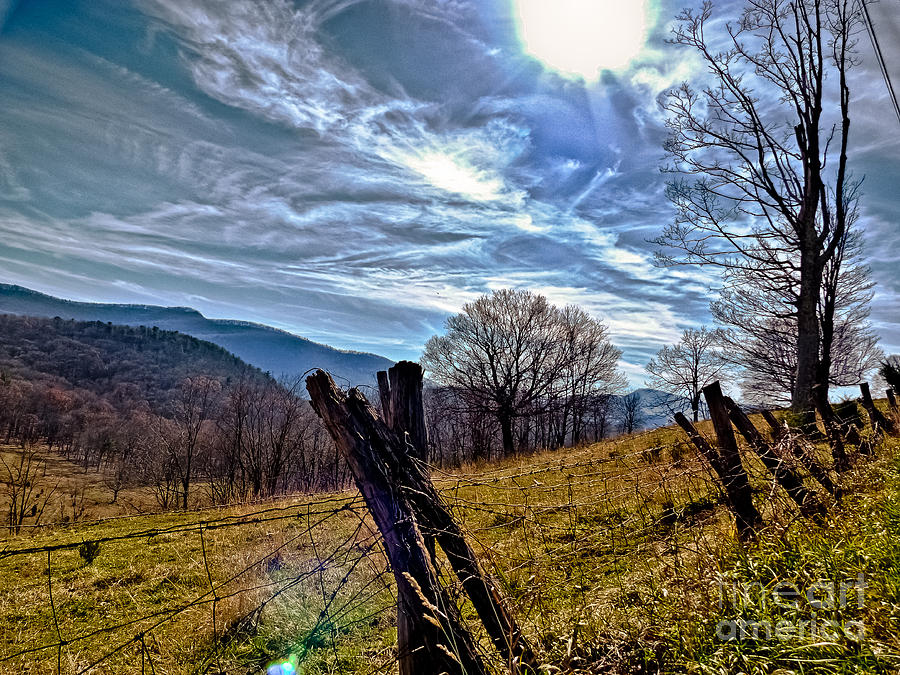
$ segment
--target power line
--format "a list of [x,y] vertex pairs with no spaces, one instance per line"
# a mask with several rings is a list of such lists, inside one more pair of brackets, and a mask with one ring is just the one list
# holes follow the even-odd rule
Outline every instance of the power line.
[[868,8],[868,0],[860,0],[864,21],[878,61],[886,86],[899,122],[900,122],[900,105],[893,87],[880,45],[875,34],[874,27]]

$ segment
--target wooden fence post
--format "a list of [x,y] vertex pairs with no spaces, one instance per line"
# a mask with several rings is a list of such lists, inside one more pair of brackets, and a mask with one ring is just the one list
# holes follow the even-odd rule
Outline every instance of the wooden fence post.
[[883,429],[887,434],[896,435],[897,431],[896,426],[893,421],[887,418],[874,404],[870,391],[868,383],[864,382],[859,385],[862,395],[862,403],[869,417],[873,429]]
[[389,381],[388,390],[380,392],[383,401],[386,395],[389,401],[390,418],[386,419],[388,426],[400,436],[407,431],[413,459],[406,455],[397,458],[397,470],[404,493],[410,501],[426,538],[426,546],[434,555],[434,540],[438,543],[463,586],[494,645],[506,660],[512,672],[536,672],[540,663],[503,599],[497,583],[484,572],[463,533],[431,482],[421,461],[426,455],[427,435],[422,397],[424,372],[420,365],[414,362],[402,361],[390,369],[384,378],[379,375],[379,383],[384,379]]
[[[683,414],[676,415],[676,420],[688,434],[693,442],[710,462],[720,479],[730,507],[735,517],[739,538],[745,539],[756,531],[762,523],[762,518],[753,503],[751,485],[741,462],[737,447],[727,415],[721,407],[721,389],[716,381],[714,389],[718,391],[719,397],[717,401],[715,393],[709,394],[703,389],[718,437],[723,413],[728,432],[731,433],[731,445],[726,452],[720,437],[719,450],[711,447],[687,419]],[[718,425],[716,421],[717,414],[719,419]],[[716,403],[718,408],[714,410]]]
[[894,415],[900,415],[900,408],[898,408],[898,405],[894,390],[891,388],[886,389],[886,396],[889,403],[889,407],[891,411]]
[[402,492],[394,458],[405,455],[405,445],[379,418],[363,396],[355,389],[346,394],[337,389],[328,374],[320,370],[307,378],[307,387],[313,408],[322,419],[339,450],[347,461],[370,512],[382,535],[396,582],[400,605],[410,611],[406,644],[398,644],[400,675],[419,675],[423,673],[446,673],[464,675],[482,675],[486,672],[471,635],[462,623],[455,605],[441,586],[426,550],[413,509]]
[[784,426],[779,423],[777,419],[771,411],[767,409],[762,409],[761,414],[773,433],[773,439],[777,441],[784,435],[785,430]]
[[[778,483],[798,506],[804,515],[811,515],[822,512],[824,505],[818,495],[804,486],[801,476],[789,466],[783,458],[777,456],[771,446],[761,435],[747,415],[731,398],[726,396],[723,400],[728,414],[733,424],[745,439]],[[832,490],[834,486],[826,474],[826,479]],[[824,471],[814,471],[812,473],[824,474]]]
[[408,439],[414,457],[424,462],[427,457],[427,430],[424,411],[423,394],[424,371],[418,363],[407,361],[400,361],[387,371],[379,371],[377,375],[384,419],[387,425],[402,438],[404,433],[408,433]]
[[842,473],[849,469],[849,460],[843,443],[842,430],[824,390],[817,385],[814,394],[814,402],[823,421],[831,450],[835,469],[838,473]]

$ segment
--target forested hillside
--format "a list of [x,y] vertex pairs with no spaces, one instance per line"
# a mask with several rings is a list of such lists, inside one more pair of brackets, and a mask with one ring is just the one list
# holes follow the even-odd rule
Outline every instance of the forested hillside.
[[33,386],[63,388],[76,395],[89,394],[118,411],[129,411],[146,404],[151,411],[164,414],[171,405],[180,384],[187,377],[202,375],[228,381],[246,378],[262,382],[271,378],[221,347],[188,335],[156,328],[121,326],[106,323],[0,315],[0,370],[6,383],[11,379],[27,381]]
[[272,327],[245,321],[210,319],[192,308],[121,304],[83,303],[60,299],[15,285],[0,284],[0,313],[52,318],[58,317],[80,321],[99,321],[132,326],[144,326],[179,332],[213,343],[237,355],[248,363],[277,376],[296,376],[313,368],[324,368],[341,380],[354,385],[375,385],[375,371],[387,369],[393,362],[374,354],[336,349]]
[[[280,382],[218,346],[184,334],[145,327],[119,326],[105,323],[0,315],[0,442],[17,444],[22,450],[9,464],[4,460],[6,484],[31,484],[28,474],[38,447],[52,450],[105,477],[114,501],[121,490],[133,487],[149,490],[160,507],[229,501],[301,489],[323,489],[345,483],[332,448],[307,402],[296,393],[298,382]],[[37,509],[29,516],[24,510],[9,522],[40,518]]]

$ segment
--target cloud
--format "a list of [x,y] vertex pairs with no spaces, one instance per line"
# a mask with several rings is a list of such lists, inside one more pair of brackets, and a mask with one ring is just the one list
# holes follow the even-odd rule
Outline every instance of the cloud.
[[[386,0],[382,3],[318,0],[297,4],[283,0],[139,0],[139,13],[97,0],[88,10],[121,23],[99,34],[69,2],[42,13],[23,3],[0,42],[0,260],[8,279],[71,298],[195,305],[209,315],[264,321],[337,346],[370,350],[382,345],[388,357],[416,359],[424,341],[467,301],[499,287],[528,287],[544,293],[554,302],[581,304],[608,323],[633,374],[663,344],[706,320],[709,289],[717,280],[710,272],[654,267],[648,242],[671,217],[658,168],[664,131],[656,95],[696,71],[696,64],[670,57],[661,23],[634,69],[591,86],[565,81],[520,54],[499,8],[461,0]],[[896,173],[896,152],[878,140],[880,120],[862,117],[853,121],[873,194],[871,232],[887,238],[895,211],[890,177]],[[898,291],[889,282],[880,286],[875,318],[887,329]],[[891,245],[877,249],[873,267],[878,277],[891,279]]]

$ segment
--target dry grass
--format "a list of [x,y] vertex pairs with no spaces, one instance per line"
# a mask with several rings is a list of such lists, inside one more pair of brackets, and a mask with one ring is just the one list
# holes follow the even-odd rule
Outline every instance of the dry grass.
[[[44,550],[0,558],[0,673],[80,672],[105,656],[92,672],[129,673],[261,672],[271,662],[291,655],[306,673],[391,671],[395,637],[392,582],[380,547],[358,498],[351,493],[280,500],[276,503],[191,512],[135,516],[35,530],[0,542],[0,550],[69,545],[49,554]],[[680,431],[664,429],[587,447],[537,454],[433,476],[445,497],[474,540],[487,566],[501,578],[525,627],[548,660],[564,670],[591,672],[681,671],[705,662],[713,672],[735,655],[711,640],[710,624],[719,614],[716,579],[747,561],[733,538],[731,521],[705,465],[683,446]],[[761,468],[750,462],[758,502],[770,526],[758,549],[772,565],[780,554],[770,546],[801,531],[822,540],[842,528],[862,528],[860,519],[877,512],[893,480],[895,444],[882,449],[882,459],[855,470],[852,488],[861,498],[833,507],[829,521],[814,527],[798,519],[794,508],[774,490]],[[81,484],[87,495],[97,495],[91,517],[111,515],[102,485]],[[78,554],[79,543],[101,539],[99,555],[89,564]],[[900,620],[900,609],[872,616],[879,627]],[[876,643],[889,652],[897,646],[880,634]],[[8,659],[21,650],[68,643]]]

